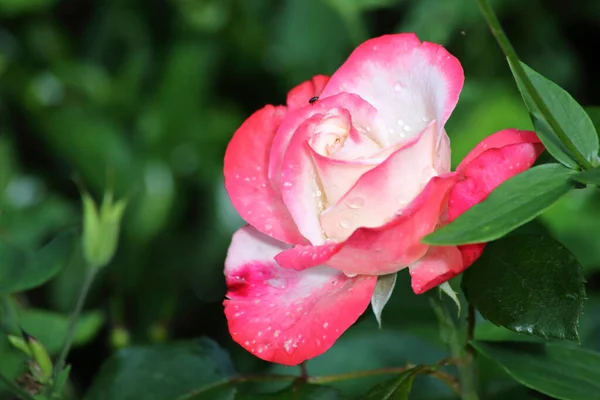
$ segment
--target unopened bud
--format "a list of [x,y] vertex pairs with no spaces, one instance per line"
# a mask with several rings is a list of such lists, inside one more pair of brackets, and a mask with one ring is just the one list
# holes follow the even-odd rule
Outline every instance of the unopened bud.
[[83,209],[83,236],[82,234],[84,256],[89,265],[95,268],[100,268],[106,266],[114,256],[118,243],[121,220],[126,206],[126,200],[113,201],[113,197],[111,192],[106,192],[99,211],[95,202],[89,194],[85,193],[82,195]]
[[10,335],[8,337],[10,343],[16,348],[27,354],[33,360],[30,364],[30,374],[40,383],[44,384],[49,382],[53,373],[53,368],[52,361],[48,353],[42,344],[34,337],[23,332],[23,337],[21,337]]

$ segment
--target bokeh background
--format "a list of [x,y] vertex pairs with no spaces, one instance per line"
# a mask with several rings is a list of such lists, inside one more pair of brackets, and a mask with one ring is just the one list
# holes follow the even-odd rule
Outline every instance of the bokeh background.
[[[62,231],[81,225],[81,210],[78,183],[100,198],[109,184],[119,196],[129,196],[118,254],[94,283],[70,359],[74,367],[69,392],[77,399],[90,388],[103,363],[120,347],[208,336],[228,350],[239,372],[297,371],[266,364],[246,353],[229,338],[221,305],[225,291],[222,267],[231,234],[243,223],[232,208],[223,187],[222,162],[224,151],[234,131],[248,115],[265,104],[283,104],[288,89],[318,73],[332,74],[357,44],[372,36],[412,30],[422,39],[443,44],[463,63],[467,80],[458,107],[447,125],[455,164],[483,137],[505,127],[532,128],[505,61],[473,0],[0,0],[0,242],[34,250]],[[596,56],[600,35],[600,3],[596,0],[497,0],[492,2],[522,60],[566,89],[584,106],[600,105],[600,84]],[[402,273],[380,331],[370,314],[343,336],[329,353],[307,363],[310,374],[328,374],[440,360],[446,354],[427,295],[413,295],[406,274]],[[600,270],[600,198],[596,188],[574,191],[539,218],[539,222],[578,256],[587,272],[589,300],[582,318],[581,333],[583,344],[600,350],[600,295],[596,272]],[[80,253],[47,285],[15,297],[22,323],[54,353],[59,349],[84,271]],[[23,360],[0,333],[0,370],[13,377],[24,369]],[[486,389],[502,398],[515,384],[491,367],[480,372],[491,376]],[[415,387],[416,398],[443,398],[449,394],[439,383],[419,378]],[[511,333],[483,322],[476,329],[479,338],[508,337]],[[375,378],[341,383],[340,388],[349,393],[360,393],[373,383]]]

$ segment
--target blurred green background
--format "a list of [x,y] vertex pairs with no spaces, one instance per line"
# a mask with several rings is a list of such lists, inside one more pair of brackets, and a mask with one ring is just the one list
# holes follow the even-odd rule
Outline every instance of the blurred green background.
[[[208,336],[229,350],[239,372],[284,371],[296,374],[296,370],[269,365],[246,353],[230,339],[221,307],[225,289],[222,272],[224,257],[232,233],[242,225],[223,188],[222,157],[232,133],[249,114],[266,103],[283,104],[288,89],[318,73],[331,74],[362,40],[387,33],[413,31],[422,39],[443,44],[463,63],[467,80],[458,106],[448,124],[455,165],[481,138],[505,127],[532,128],[506,63],[473,0],[0,0],[0,242],[34,250],[62,231],[81,225],[81,208],[77,182],[99,198],[110,183],[119,196],[130,196],[117,256],[95,281],[71,357],[73,368],[70,390],[76,399],[90,387],[103,362],[121,346]],[[583,105],[600,105],[600,83],[595,55],[600,36],[600,3],[596,0],[498,0],[493,3],[522,60],[566,89]],[[327,374],[439,360],[446,355],[427,296],[414,296],[405,273],[402,277],[384,315],[383,331],[379,331],[371,314],[345,334],[329,353],[307,363],[310,374]],[[574,191],[539,218],[549,231],[576,254],[586,269],[589,297],[581,329],[583,344],[600,350],[600,215],[597,189]],[[58,351],[83,275],[83,261],[79,253],[54,281],[12,298],[21,323],[54,353]],[[13,378],[24,370],[23,359],[0,334],[0,369]],[[419,377],[415,388],[416,398],[443,398],[449,392],[437,382]],[[515,384],[490,366],[489,393],[501,393]],[[505,337],[511,333],[482,322],[477,329],[480,338]],[[374,379],[339,384],[343,392],[364,391]]]

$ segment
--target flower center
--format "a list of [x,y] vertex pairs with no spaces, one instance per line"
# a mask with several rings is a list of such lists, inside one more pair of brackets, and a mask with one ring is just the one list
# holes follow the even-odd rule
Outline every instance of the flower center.
[[342,149],[349,135],[351,127],[349,119],[333,110],[326,115],[324,117],[316,128],[313,135],[309,141],[310,146],[319,154],[325,156],[330,156]]

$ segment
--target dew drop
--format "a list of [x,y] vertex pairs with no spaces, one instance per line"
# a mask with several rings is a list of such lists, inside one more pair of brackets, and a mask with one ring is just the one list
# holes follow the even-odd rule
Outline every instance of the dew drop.
[[348,278],[352,278],[357,276],[357,273],[350,273],[344,272],[344,273]]
[[399,91],[402,89],[402,85],[400,83],[396,83],[394,86],[394,90],[398,92]]
[[422,120],[424,122],[429,122],[429,119],[427,117],[423,117]]
[[402,119],[398,119],[397,122],[397,123],[399,126],[403,126],[405,123]]
[[288,340],[284,342],[284,347],[287,353],[290,354],[291,354],[293,350],[292,341],[291,339]]
[[283,186],[288,188],[292,186],[292,183],[290,182],[284,182]]
[[364,204],[364,199],[359,197],[355,197],[357,198],[352,198],[346,201],[346,204],[349,208],[354,209],[360,209]]
[[347,220],[343,219],[339,221],[339,226],[344,229],[348,229],[350,226],[350,222]]
[[412,129],[410,126],[406,125],[405,124],[404,129],[406,132],[410,132]]

